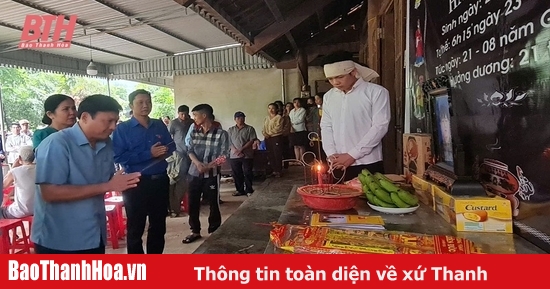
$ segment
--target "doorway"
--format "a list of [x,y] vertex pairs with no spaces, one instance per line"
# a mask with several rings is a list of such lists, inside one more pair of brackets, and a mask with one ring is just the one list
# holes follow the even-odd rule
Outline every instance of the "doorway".
[[397,136],[396,117],[396,84],[395,51],[395,27],[393,8],[380,18],[380,29],[378,30],[380,34],[379,40],[380,50],[379,56],[380,66],[380,84],[389,90],[390,99],[391,115],[392,116],[387,133],[383,140],[383,154],[385,173],[401,173],[398,170],[398,158],[401,158],[400,147]]

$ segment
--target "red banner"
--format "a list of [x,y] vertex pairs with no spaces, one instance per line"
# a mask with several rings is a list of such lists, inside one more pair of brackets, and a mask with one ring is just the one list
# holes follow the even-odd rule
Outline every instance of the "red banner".
[[28,288],[16,286],[35,286],[50,283],[56,288],[95,287],[118,281],[123,286],[158,286],[162,284],[185,287],[208,288],[212,286],[222,286],[226,288],[266,286],[272,287],[297,288],[313,284],[319,286],[381,285],[385,288],[402,288],[408,286],[442,285],[446,288],[488,288],[487,286],[501,285],[506,287],[535,285],[546,286],[545,280],[547,272],[546,265],[550,260],[548,255],[350,255],[157,255],[136,256],[129,255],[0,255],[0,282],[3,288]]

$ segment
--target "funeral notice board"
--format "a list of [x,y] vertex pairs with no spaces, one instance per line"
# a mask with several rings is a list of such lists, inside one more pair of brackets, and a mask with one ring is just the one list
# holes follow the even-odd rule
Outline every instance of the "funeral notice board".
[[[487,191],[510,199],[516,218],[526,220],[550,212],[550,135],[550,0],[410,0],[408,26],[409,33],[408,48],[407,100],[410,108],[410,132],[425,132],[429,126],[427,112],[427,95],[421,89],[425,82],[443,75],[448,76],[451,88],[452,110],[451,120],[455,128],[452,133],[453,143],[460,144],[465,154],[467,172],[482,181]],[[550,225],[535,223],[538,231],[550,232]]]

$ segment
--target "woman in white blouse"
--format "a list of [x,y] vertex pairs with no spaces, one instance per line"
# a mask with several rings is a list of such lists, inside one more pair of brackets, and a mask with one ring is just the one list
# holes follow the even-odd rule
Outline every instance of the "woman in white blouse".
[[293,147],[296,159],[302,161],[302,157],[306,150],[305,149],[309,142],[308,137],[308,133],[306,129],[306,109],[302,107],[302,99],[296,97],[293,101],[294,108],[290,111],[289,115],[291,122],[292,127],[290,136],[289,138],[291,147]]

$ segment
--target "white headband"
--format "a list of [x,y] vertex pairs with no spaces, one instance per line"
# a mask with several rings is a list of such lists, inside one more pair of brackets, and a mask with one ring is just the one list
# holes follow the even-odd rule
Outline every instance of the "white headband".
[[356,68],[358,73],[366,82],[373,80],[375,78],[379,77],[378,73],[371,69],[367,67],[358,64],[350,60],[346,60],[348,61],[343,61],[330,64],[326,64],[324,67],[324,72],[326,77],[329,78],[347,74],[351,73]]

